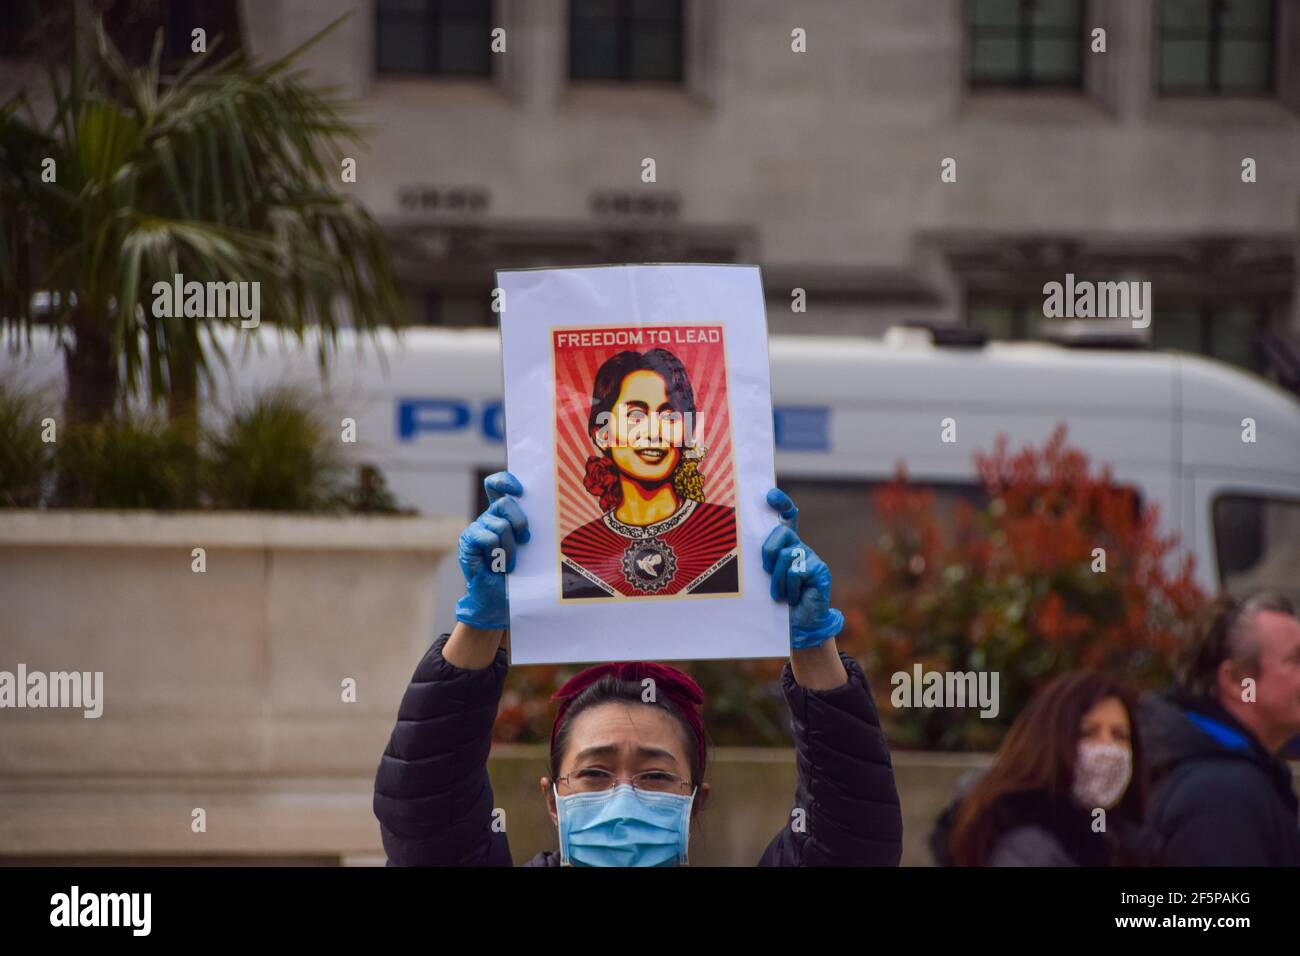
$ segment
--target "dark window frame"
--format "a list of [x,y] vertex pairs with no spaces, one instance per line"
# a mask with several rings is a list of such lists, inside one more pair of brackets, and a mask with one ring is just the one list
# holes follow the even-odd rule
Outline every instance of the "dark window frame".
[[[987,332],[990,341],[1041,341],[1032,332],[1031,316],[1042,318],[1043,303],[1041,294],[1021,293],[1011,293],[975,292],[967,294],[963,320],[965,327]],[[1001,338],[989,333],[974,322],[973,314],[981,305],[1005,303],[1011,319],[1012,329],[1010,337]]]
[[[1204,87],[1168,86],[1163,79],[1164,45],[1166,38],[1165,14],[1166,2],[1161,0],[1155,29],[1155,53],[1154,60],[1156,93],[1162,97],[1213,98],[1226,96],[1268,99],[1276,96],[1279,90],[1278,75],[1280,60],[1278,49],[1281,26],[1281,5],[1275,0],[1267,0],[1271,6],[1271,21],[1270,41],[1267,46],[1269,60],[1267,86],[1259,89],[1223,89],[1220,76],[1221,58],[1221,44],[1224,38],[1221,20],[1225,4],[1232,0],[1210,0],[1211,21],[1206,39],[1209,44],[1208,84]],[[1180,39],[1201,39],[1199,34],[1193,36],[1183,35]]]
[[631,66],[632,40],[636,26],[647,22],[657,24],[658,20],[644,21],[632,15],[633,0],[612,0],[618,7],[614,18],[616,41],[616,62],[613,74],[579,74],[576,69],[577,42],[576,37],[579,18],[575,14],[573,2],[568,3],[567,43],[568,47],[567,78],[570,83],[605,82],[627,84],[657,84],[680,85],[685,82],[687,46],[687,0],[675,0],[677,16],[672,22],[675,27],[678,51],[675,75],[667,77],[634,75]]
[[[1045,33],[1041,27],[1035,29],[1032,18],[1032,9],[1036,0],[1018,0],[1017,22],[1013,30],[1018,43],[1018,70],[1013,78],[981,78],[976,71],[975,49],[977,40],[990,34],[1006,36],[1005,28],[978,27],[975,16],[975,6],[978,0],[967,0],[965,32],[967,59],[966,79],[968,88],[975,92],[1028,91],[1083,92],[1086,84],[1084,48],[1088,31],[1089,0],[1079,0],[1079,16],[1077,30],[1074,37],[1080,48],[1077,70],[1072,78],[1059,80],[1048,80],[1036,76],[1032,66],[1033,58],[1033,39],[1054,36],[1051,32]],[[1066,38],[1063,33],[1056,38]]]
[[[1161,310],[1167,314],[1171,312],[1195,313],[1196,317],[1196,328],[1197,346],[1194,354],[1239,368],[1240,366],[1214,353],[1216,317],[1225,310],[1225,304],[1212,301],[1194,301],[1188,308],[1178,309],[1176,299],[1175,306]],[[1227,308],[1234,307],[1252,311],[1254,320],[1254,333],[1250,342],[1251,360],[1248,370],[1256,374],[1262,374],[1264,355],[1259,342],[1260,334],[1270,326],[1270,320],[1266,304],[1251,299],[1227,303]],[[1154,342],[1154,328],[1160,317],[1158,310],[1152,317],[1153,329],[1153,347],[1157,347]]]
[[[490,52],[490,39],[497,12],[495,0],[484,0],[487,12],[484,18],[484,48],[486,52],[483,69],[447,69],[441,65],[441,33],[446,19],[476,22],[480,17],[457,16],[449,17],[443,13],[441,0],[426,0],[425,10],[418,12],[384,10],[383,1],[375,4],[374,67],[375,75],[383,77],[420,77],[482,79],[491,79],[494,74],[494,62]],[[425,65],[423,69],[385,67],[381,41],[381,26],[383,24],[410,24],[423,28]]]
[[5,29],[0,32],[0,60],[18,60],[32,56],[36,30],[39,19],[39,12],[29,0],[19,0],[9,12],[9,22]]
[[[424,328],[455,329],[492,329],[498,326],[498,316],[491,310],[492,288],[488,287],[481,289],[470,289],[457,286],[448,287],[439,286],[421,290],[419,294],[419,313],[411,325]],[[449,300],[461,302],[470,301],[481,303],[482,308],[475,321],[470,323],[447,321],[446,309]]]
[[1300,508],[1300,497],[1293,497],[1281,492],[1245,488],[1239,485],[1235,485],[1216,492],[1209,500],[1209,520],[1212,543],[1212,551],[1215,563],[1215,576],[1220,591],[1226,593],[1227,588],[1217,514],[1218,507],[1222,502],[1233,499],[1244,499],[1262,505],[1272,503]]
[[[1042,296],[1035,293],[977,291],[967,293],[961,323],[967,328],[983,331],[994,341],[1043,341],[1042,337],[1033,334],[1034,317],[1042,318]],[[1254,330],[1250,346],[1250,364],[1244,368],[1258,375],[1265,368],[1264,355],[1259,335],[1272,326],[1268,305],[1257,297],[1249,296],[1238,300],[1221,301],[1193,299],[1180,308],[1178,299],[1173,299],[1173,304],[1164,306],[1153,316],[1152,348],[1168,350],[1169,346],[1159,346],[1154,341],[1154,329],[1162,313],[1196,314],[1196,346],[1193,354],[1240,368],[1244,367],[1216,354],[1214,350],[1216,326],[1221,325],[1217,319],[1227,308],[1248,310],[1253,316]],[[1007,337],[996,335],[974,322],[974,312],[982,307],[999,308],[1004,307],[1011,320],[1011,333]]]
[[[149,64],[158,34],[162,36],[161,62],[164,76],[175,72],[199,55],[192,50],[192,30],[203,27],[208,52],[216,51],[214,61],[245,49],[244,30],[237,0],[155,0],[151,3],[128,3],[106,4],[101,16],[102,26],[128,64],[136,67]],[[5,28],[0,31],[0,60],[30,60],[51,57],[65,59],[70,56],[71,12],[62,4],[39,4],[39,0],[12,0]]]
[[189,4],[172,0],[161,5],[164,30],[163,59],[169,61],[183,60],[191,54],[192,31],[201,24],[196,23],[195,12]]

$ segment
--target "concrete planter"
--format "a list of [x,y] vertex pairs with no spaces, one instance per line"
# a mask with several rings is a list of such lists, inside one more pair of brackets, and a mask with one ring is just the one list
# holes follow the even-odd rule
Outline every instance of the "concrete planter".
[[[370,784],[412,669],[434,634],[434,573],[459,533],[459,521],[439,518],[81,511],[0,511],[0,670],[103,672],[103,715],[94,720],[72,709],[0,709],[0,856],[120,856],[268,854],[274,857],[349,857],[377,852],[377,829],[368,808]],[[194,807],[207,811],[207,833],[190,828]],[[194,572],[194,548],[205,549],[206,572]],[[344,702],[343,681],[355,680],[355,702]]]

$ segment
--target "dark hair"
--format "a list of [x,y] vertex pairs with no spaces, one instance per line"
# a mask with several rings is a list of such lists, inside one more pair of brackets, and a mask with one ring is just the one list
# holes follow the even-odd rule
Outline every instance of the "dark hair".
[[1137,708],[1136,697],[1125,685],[1096,671],[1071,671],[1058,676],[1032,698],[1013,723],[995,757],[993,765],[967,795],[957,813],[951,837],[952,858],[960,866],[984,866],[1000,834],[997,804],[1007,797],[1032,791],[1044,791],[1053,796],[1069,795],[1072,788],[1080,727],[1084,715],[1102,701],[1117,698],[1127,711],[1132,731],[1133,770],[1130,785],[1113,811],[1137,823],[1142,822],[1146,800],[1146,767],[1136,718]]
[[598,430],[600,415],[612,413],[624,379],[633,372],[643,370],[653,371],[664,379],[668,398],[673,410],[680,413],[694,413],[696,409],[694,393],[683,363],[670,351],[659,347],[645,352],[626,350],[615,354],[601,365],[594,379],[592,402],[587,426],[588,434],[593,434]]
[[697,786],[702,782],[703,768],[694,730],[667,694],[657,694],[652,703],[644,700],[642,682],[633,680],[622,680],[612,674],[601,677],[574,697],[563,715],[563,721],[555,732],[549,756],[549,768],[552,781],[558,777],[563,756],[568,746],[574,718],[587,709],[608,702],[619,702],[659,708],[669,713],[681,729],[685,739],[692,784]]
[[1234,660],[1251,672],[1259,666],[1259,648],[1257,643],[1243,640],[1249,619],[1261,611],[1273,611],[1296,617],[1295,607],[1289,599],[1279,593],[1264,591],[1241,600],[1223,594],[1209,605],[1201,620],[1195,637],[1186,647],[1179,669],[1180,682],[1185,691],[1199,698],[1214,700],[1218,698],[1218,672],[1223,660]]

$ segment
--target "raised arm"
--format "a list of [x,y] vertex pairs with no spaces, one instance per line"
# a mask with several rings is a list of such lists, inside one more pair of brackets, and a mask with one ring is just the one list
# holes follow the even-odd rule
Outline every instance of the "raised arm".
[[[492,828],[493,796],[486,768],[492,730],[507,669],[506,653],[498,647],[501,632],[471,631],[458,623],[455,631],[436,640],[419,664],[401,702],[396,723],[376,774],[373,805],[390,866],[457,866],[512,865],[506,837]],[[457,666],[450,659],[454,640],[461,644],[492,655],[488,666],[470,668]]]
[[763,545],[763,563],[771,578],[771,596],[791,606],[791,656],[782,676],[782,688],[791,712],[797,770],[795,801],[788,821],[768,847],[758,865],[777,866],[893,866],[900,861],[902,833],[901,811],[888,749],[869,686],[858,663],[838,650],[835,639],[845,623],[842,613],[830,606],[830,570],[797,535],[797,509],[787,495],[774,488],[767,498],[782,520]]
[[502,472],[486,479],[490,507],[460,535],[457,557],[467,582],[466,592],[457,605],[455,630],[437,639],[419,664],[401,702],[395,726],[377,772],[373,805],[390,865],[508,866],[512,863],[505,835],[493,827],[493,797],[487,770],[492,730],[508,666],[501,640],[509,621],[504,575],[514,568],[516,546],[528,540],[527,523],[515,497],[523,492],[514,476]]

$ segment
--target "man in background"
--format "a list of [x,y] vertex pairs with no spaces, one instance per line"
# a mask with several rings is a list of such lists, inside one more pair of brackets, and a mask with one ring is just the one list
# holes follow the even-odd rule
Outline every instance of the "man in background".
[[1300,733],[1300,625],[1293,605],[1285,597],[1264,593],[1243,601],[1219,598],[1185,657],[1179,688],[1166,696],[1149,695],[1142,708],[1141,727],[1149,744],[1154,787],[1148,805],[1148,822],[1164,841],[1163,862],[1167,865],[1300,866],[1300,823],[1290,767],[1280,755],[1289,739]]

